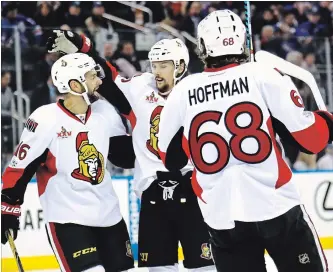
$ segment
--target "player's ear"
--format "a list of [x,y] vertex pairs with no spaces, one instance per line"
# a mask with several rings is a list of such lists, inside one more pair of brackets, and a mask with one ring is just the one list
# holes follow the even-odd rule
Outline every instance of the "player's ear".
[[76,92],[77,93],[82,93],[82,87],[80,83],[76,80],[71,80],[69,83],[69,85],[72,91]]
[[183,59],[182,61],[181,59],[180,64],[177,70],[177,77],[180,77],[185,71],[185,63]]

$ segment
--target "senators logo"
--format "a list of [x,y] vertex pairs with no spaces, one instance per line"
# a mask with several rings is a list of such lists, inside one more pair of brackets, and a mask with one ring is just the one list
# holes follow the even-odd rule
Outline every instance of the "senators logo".
[[132,250],[130,241],[128,239],[126,242],[126,256],[131,257],[129,258],[133,258]]
[[204,259],[211,260],[212,258],[212,256],[210,248],[207,243],[203,243],[201,247],[202,252],[203,253],[199,256]]
[[158,145],[158,137],[155,135],[159,132],[160,115],[163,108],[163,106],[157,106],[154,110],[151,115],[150,122],[150,139],[146,141],[146,146],[150,152],[151,152],[160,159],[158,152],[157,143]]
[[101,183],[103,180],[105,172],[104,165],[104,158],[102,154],[98,151],[94,145],[89,143],[88,132],[81,132],[77,135],[76,142],[76,149],[78,153],[79,168],[75,169],[71,174],[72,177],[81,180],[89,182],[94,185]]

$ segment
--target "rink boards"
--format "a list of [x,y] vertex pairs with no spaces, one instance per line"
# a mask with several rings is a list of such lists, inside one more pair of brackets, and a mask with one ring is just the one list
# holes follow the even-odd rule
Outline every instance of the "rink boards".
[[[24,204],[22,207],[22,215],[20,225],[21,229],[16,244],[17,248],[22,260],[25,270],[41,270],[58,268],[58,265],[53,255],[53,253],[48,243],[43,220],[43,213],[39,201],[36,181],[32,180],[28,185]],[[309,172],[296,174],[294,177],[300,191],[303,203],[315,226],[321,241],[324,249],[333,249],[333,172]],[[119,198],[121,210],[130,232],[133,251],[135,258],[137,258],[137,246],[140,203],[135,194],[132,188],[133,180],[132,176],[124,177],[112,177],[115,190]],[[15,264],[12,254],[8,245],[2,246],[2,271],[16,271]],[[180,248],[179,256],[182,260],[182,253]]]

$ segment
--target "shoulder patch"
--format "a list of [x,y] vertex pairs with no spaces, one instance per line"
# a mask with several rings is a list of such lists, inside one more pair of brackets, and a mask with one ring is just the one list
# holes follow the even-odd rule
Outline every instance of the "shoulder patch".
[[34,120],[30,118],[28,118],[24,125],[24,126],[27,130],[31,132],[35,132],[36,128],[37,130],[38,124],[35,120]]

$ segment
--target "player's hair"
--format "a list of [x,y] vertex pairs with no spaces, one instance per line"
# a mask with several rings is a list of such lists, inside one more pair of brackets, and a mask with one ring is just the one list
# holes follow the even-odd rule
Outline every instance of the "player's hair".
[[249,51],[245,44],[244,45],[244,49],[242,54],[227,55],[212,57],[206,54],[206,47],[204,42],[202,38],[201,41],[201,45],[202,51],[198,50],[198,55],[201,60],[205,65],[206,68],[217,68],[222,67],[229,64],[235,63],[239,63],[239,64],[247,62],[249,59]]
[[240,64],[248,61],[249,55],[245,53],[244,54],[236,55],[227,55],[214,57],[206,56],[208,57],[199,56],[201,60],[205,65],[208,68],[217,68],[225,66],[229,64],[236,63]]
[[183,66],[184,68],[182,72],[177,74],[177,77],[179,77],[186,73],[186,64],[184,60],[182,60],[184,59],[180,60],[180,64],[179,67],[181,67],[183,63]]

